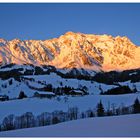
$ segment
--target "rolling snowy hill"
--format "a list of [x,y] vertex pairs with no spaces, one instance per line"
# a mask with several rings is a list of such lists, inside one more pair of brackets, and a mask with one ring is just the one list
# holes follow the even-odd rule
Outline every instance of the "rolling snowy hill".
[[[119,72],[102,72],[96,73],[92,71],[88,71],[76,69],[67,70],[61,69],[61,70],[54,68],[56,67],[48,66],[43,66],[25,65],[21,65],[9,64],[11,65],[2,66],[0,69],[0,95],[6,95],[11,99],[18,98],[20,91],[24,91],[28,98],[29,97],[33,97],[36,92],[41,93],[46,92],[47,95],[51,92],[55,95],[68,95],[70,90],[79,90],[84,91],[86,95],[98,95],[102,92],[106,92],[107,90],[122,86],[128,86],[131,90],[135,89],[137,90],[133,93],[140,91],[140,71],[139,69],[135,70],[131,70]],[[122,94],[127,93],[127,90],[126,92],[122,92]],[[51,89],[47,87],[51,85]]]
[[86,119],[73,121],[62,123],[50,126],[41,127],[24,129],[11,131],[4,132],[0,132],[0,137],[140,137],[140,116],[139,114],[137,115],[129,115],[110,117],[106,117]]

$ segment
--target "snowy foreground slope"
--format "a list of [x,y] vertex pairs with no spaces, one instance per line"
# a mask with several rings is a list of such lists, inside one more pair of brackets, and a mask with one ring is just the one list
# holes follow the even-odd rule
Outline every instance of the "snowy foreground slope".
[[3,137],[140,137],[140,114],[137,114],[133,115],[125,115],[121,116],[105,117],[101,117],[86,119],[73,121],[62,123],[56,125],[41,127],[35,128],[23,129],[5,132],[0,132],[0,136]]

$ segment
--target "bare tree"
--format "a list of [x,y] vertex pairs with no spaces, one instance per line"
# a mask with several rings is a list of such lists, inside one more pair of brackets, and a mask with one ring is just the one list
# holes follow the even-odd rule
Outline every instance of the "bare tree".
[[14,120],[15,118],[13,114],[10,115],[4,118],[3,122],[2,123],[2,129],[5,130],[11,130],[15,129],[14,122]]
[[41,126],[50,125],[51,123],[51,115],[49,113],[45,112],[43,113],[42,114],[37,116],[38,125]]
[[71,107],[73,108],[69,108],[68,111],[68,115],[70,120],[76,120],[78,117],[78,108],[76,107]]

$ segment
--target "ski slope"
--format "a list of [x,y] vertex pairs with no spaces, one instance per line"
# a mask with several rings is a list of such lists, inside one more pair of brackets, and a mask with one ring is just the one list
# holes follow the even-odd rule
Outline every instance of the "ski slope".
[[116,116],[110,117],[100,117],[84,119],[73,121],[66,122],[54,125],[42,127],[33,128],[23,129],[11,131],[0,132],[0,137],[140,137],[140,114],[135,114],[131,115]]

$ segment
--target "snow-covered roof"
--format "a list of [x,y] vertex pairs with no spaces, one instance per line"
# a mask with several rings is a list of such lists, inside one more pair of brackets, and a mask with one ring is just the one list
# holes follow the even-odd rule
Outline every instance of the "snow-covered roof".
[[74,89],[74,90],[69,91],[72,92],[83,93],[83,91]]
[[49,91],[44,92],[40,91],[36,93],[41,94],[47,95],[45,94],[50,95],[56,95],[52,92],[47,92]]
[[0,99],[4,98],[8,97],[4,95],[5,96],[0,95]]

